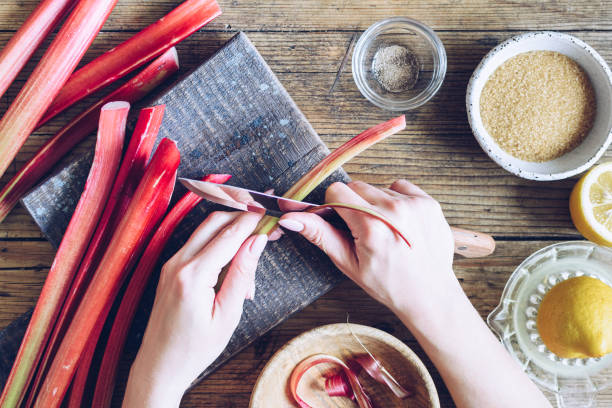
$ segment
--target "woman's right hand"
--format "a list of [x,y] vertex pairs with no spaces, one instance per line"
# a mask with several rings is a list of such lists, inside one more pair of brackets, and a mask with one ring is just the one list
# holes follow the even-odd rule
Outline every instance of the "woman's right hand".
[[373,297],[389,307],[408,327],[440,372],[457,406],[463,408],[490,406],[503,407],[550,407],[546,399],[491,333],[464,293],[452,269],[454,243],[452,234],[438,203],[418,187],[404,180],[398,180],[388,189],[379,189],[362,182],[354,182],[347,184],[335,183],[327,190],[326,201],[346,203],[370,207],[388,217],[410,241],[411,248],[387,226],[370,216],[350,210],[337,210],[350,228],[352,235],[336,229],[317,215],[305,213],[290,213],[283,216],[280,223],[286,229],[297,231],[324,251],[341,270]]
[[347,224],[353,235],[337,229],[317,215],[299,212],[286,214],[280,219],[280,225],[286,229],[299,232],[307,239],[324,251],[341,271],[363,288],[367,293],[396,312],[421,313],[434,303],[449,295],[449,289],[461,291],[452,269],[454,243],[450,228],[443,215],[440,205],[420,188],[404,180],[398,180],[388,189],[379,189],[363,182],[356,181],[348,184],[334,183],[327,189],[326,202],[339,202],[369,207],[388,217],[409,240],[411,247],[382,222],[368,215],[351,210],[341,209],[336,210]]

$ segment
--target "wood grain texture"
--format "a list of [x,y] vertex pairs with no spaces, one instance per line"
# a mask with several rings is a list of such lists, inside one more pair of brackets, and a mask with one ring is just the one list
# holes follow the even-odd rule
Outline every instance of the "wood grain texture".
[[[346,52],[350,53],[351,38],[379,19],[399,15],[416,18],[434,27],[447,48],[449,68],[447,78],[438,95],[428,104],[408,115],[408,129],[374,147],[344,167],[352,177],[383,186],[400,177],[412,179],[440,201],[451,224],[494,234],[499,244],[494,257],[483,260],[458,259],[454,267],[463,287],[483,317],[496,305],[508,275],[527,255],[551,242],[579,237],[570,220],[566,204],[574,180],[546,183],[531,182],[513,177],[492,163],[478,146],[470,132],[463,104],[468,77],[485,53],[502,40],[523,31],[541,29],[565,31],[588,42],[612,64],[611,1],[538,1],[518,0],[492,3],[484,0],[402,1],[374,0],[367,2],[318,0],[306,2],[286,0],[220,0],[224,14],[178,47],[183,72],[188,72],[241,29],[245,31],[328,147],[333,149],[364,128],[388,118],[390,114],[370,105],[359,93],[351,78],[350,57],[332,93],[330,89]],[[186,395],[182,407],[246,407],[258,373],[274,351],[297,334],[321,324],[343,322],[348,311],[352,321],[382,328],[408,343],[426,363],[437,383],[442,407],[454,406],[441,380],[412,337],[391,314],[347,281],[246,349]],[[18,206],[0,226],[0,266],[0,328],[4,326],[34,305],[54,251],[26,211]],[[180,0],[121,0],[82,63],[128,38],[175,7]],[[0,1],[0,46],[4,45],[36,5],[39,0]],[[43,142],[88,103],[82,102],[31,136],[8,172],[0,181],[3,185]],[[0,112],[4,111],[43,53],[39,50],[6,96],[0,99]],[[612,392],[602,396],[598,406],[612,406]],[[78,156],[92,147],[92,138],[75,150]],[[129,359],[122,364],[123,382],[129,367]]]

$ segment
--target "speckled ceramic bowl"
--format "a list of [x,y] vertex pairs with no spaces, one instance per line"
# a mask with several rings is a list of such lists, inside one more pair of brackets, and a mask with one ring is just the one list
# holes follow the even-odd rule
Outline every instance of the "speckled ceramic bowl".
[[[482,148],[495,162],[508,171],[523,178],[543,181],[564,179],[585,171],[595,164],[607,149],[612,139],[612,72],[603,58],[591,47],[579,39],[563,33],[553,32],[529,32],[511,38],[492,49],[483,59],[474,71],[467,88],[466,103],[469,122],[475,137]],[[589,77],[595,92],[597,111],[592,129],[580,145],[573,150],[554,160],[543,162],[530,162],[519,159],[504,151],[494,140],[484,127],[480,113],[480,96],[489,77],[499,66],[509,59],[521,53],[538,50],[555,51],[570,57],[579,64]]]

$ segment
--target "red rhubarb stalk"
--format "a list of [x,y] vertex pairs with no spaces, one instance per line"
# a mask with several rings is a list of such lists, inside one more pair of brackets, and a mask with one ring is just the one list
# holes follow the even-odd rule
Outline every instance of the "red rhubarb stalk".
[[34,129],[55,97],[66,82],[106,20],[118,0],[81,0],[77,4],[24,86],[3,117],[0,121],[0,178],[4,173],[9,165]]
[[26,406],[32,406],[38,388],[47,370],[50,357],[55,353],[80,300],[96,268],[121,217],[128,205],[143,175],[162,121],[165,105],[160,105],[150,108],[146,108],[141,111],[133,134],[125,154],[103,213],[83,259],[77,272],[47,345],[33,384]]
[[43,0],[32,13],[16,33],[5,46],[0,54],[0,97],[4,94],[34,52],[53,29],[69,9],[73,7],[77,0]]
[[104,208],[120,161],[123,145],[125,125],[129,104],[122,102],[109,103],[102,109],[94,159],[84,190],[63,238],[48,275],[12,369],[0,399],[0,407],[18,407],[32,377],[42,352],[73,278]]
[[[120,305],[110,333],[108,338],[96,383],[92,406],[97,408],[110,407],[115,383],[117,366],[127,337],[128,331],[148,280],[165,246],[182,219],[203,199],[195,194],[188,191],[166,216],[149,243],[131,278]],[[220,184],[230,179],[231,175],[219,174],[213,174],[205,176],[202,180]],[[75,388],[76,379],[73,383],[73,391]],[[76,407],[80,405],[72,405]]]
[[105,319],[104,312],[108,310],[107,306],[120,287],[131,262],[137,259],[148,238],[148,234],[161,218],[169,202],[180,159],[180,155],[175,143],[168,139],[163,139],[159,145],[128,208],[120,222],[74,316],[54,358],[36,401],[35,407],[46,408],[59,407],[76,370],[78,362],[99,319]]
[[[129,205],[143,175],[163,119],[165,105],[160,105],[141,110],[134,132],[115,182],[110,198],[97,230],[82,263],[63,310],[63,314],[58,322],[62,323],[62,334],[58,338],[63,337],[63,333],[67,328],[68,316],[73,317],[79,300],[83,298],[83,293],[91,280],[94,271],[100,260],[119,221]],[[105,320],[101,319],[97,324],[78,365],[77,373],[73,381],[70,394],[68,407],[80,407],[88,376],[89,370],[96,348],[98,339],[103,328]],[[102,316],[108,315],[108,310],[104,310]],[[108,303],[107,308],[111,307],[112,303]]]
[[[106,305],[88,339],[80,359],[71,385],[67,408],[77,408],[88,405],[82,401],[89,376],[91,366],[93,359],[99,340],[100,335],[104,327],[105,321],[110,318],[109,314],[114,300],[119,294],[120,287],[118,285],[109,296],[110,301]],[[159,186],[165,190],[164,196],[168,198],[163,204],[158,207],[157,220],[161,219],[166,212],[175,184],[169,183],[164,186]],[[132,270],[133,264],[138,258],[133,257],[124,269],[125,273]],[[157,223],[150,225],[143,235],[149,238]],[[145,240],[142,245],[147,241]]]
[[221,13],[219,6],[215,0],[187,0],[160,20],[141,31],[126,41],[97,58],[73,74],[57,96],[39,124],[41,125],[74,103],[133,71],[198,30]]
[[48,140],[17,174],[10,180],[0,193],[0,223],[4,219],[25,193],[31,189],[63,156],[95,130],[101,106],[111,101],[118,100],[133,103],[141,99],[175,73],[179,69],[178,58],[175,48],[172,48],[119,88],[102,99],[81,113],[59,131],[55,136]]
[[[406,125],[405,116],[400,116],[375,126],[365,131],[354,137],[336,149],[296,182],[283,196],[294,200],[301,201],[331,174],[345,163],[371,146],[387,137],[404,129]],[[257,233],[266,234],[271,233],[277,226],[278,218],[267,216],[261,220]]]

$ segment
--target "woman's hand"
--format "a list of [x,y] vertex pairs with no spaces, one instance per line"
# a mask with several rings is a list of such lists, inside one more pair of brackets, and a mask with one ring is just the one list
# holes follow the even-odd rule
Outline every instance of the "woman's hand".
[[326,202],[341,202],[369,207],[388,217],[410,241],[411,248],[386,225],[374,218],[352,210],[336,209],[350,229],[353,235],[337,229],[315,214],[301,213],[286,214],[281,218],[280,225],[287,229],[300,232],[303,236],[323,250],[340,269],[344,273],[359,285],[369,294],[396,312],[400,310],[413,314],[423,313],[435,295],[446,296],[450,287],[456,292],[459,286],[452,270],[453,250],[454,246],[452,234],[438,203],[418,187],[404,180],[398,180],[388,189],[379,189],[365,183],[357,181],[347,184],[333,183],[326,192]]
[[[217,358],[224,349],[238,324],[242,313],[244,299],[252,299],[255,291],[254,277],[258,261],[267,241],[267,235],[250,236],[262,216],[253,213],[215,212],[208,217],[192,235],[188,241],[163,267],[153,308],[140,350],[131,370],[123,407],[158,407],[178,406],[184,392],[195,378]],[[232,261],[218,294],[214,290],[221,270]]]

